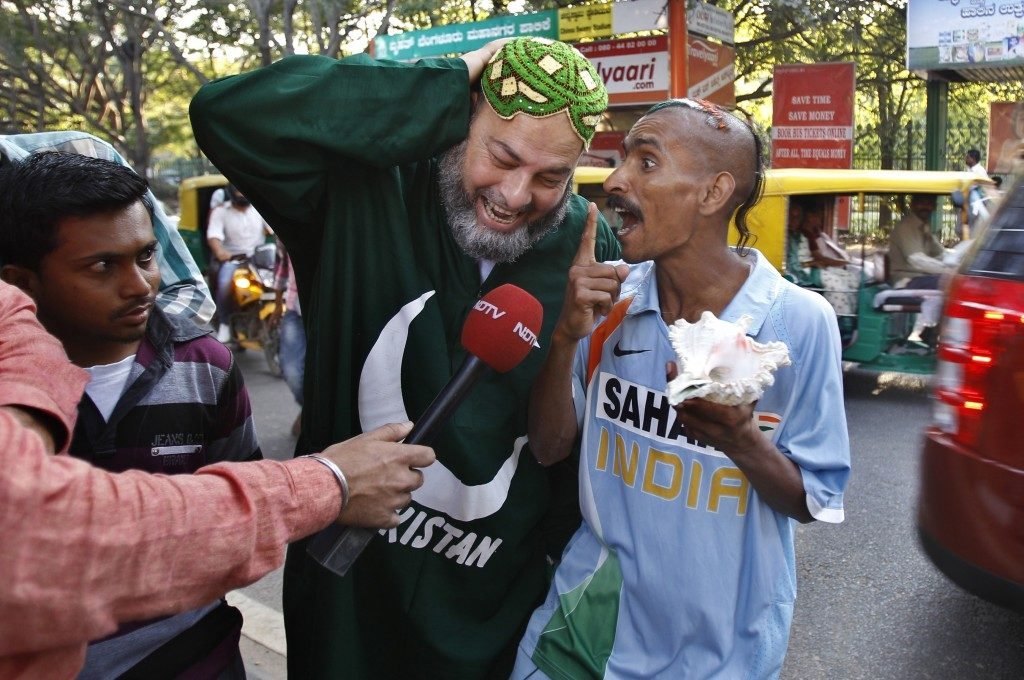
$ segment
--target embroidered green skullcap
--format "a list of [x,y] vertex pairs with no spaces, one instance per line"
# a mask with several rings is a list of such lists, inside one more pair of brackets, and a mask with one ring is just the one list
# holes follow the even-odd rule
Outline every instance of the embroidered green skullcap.
[[521,113],[535,117],[544,117],[566,112],[574,130],[588,149],[595,132],[595,128],[608,104],[607,91],[600,77],[590,62],[575,48],[565,43],[537,37],[514,38],[496,52],[484,70],[481,80],[481,87],[492,109],[503,119],[510,119]]

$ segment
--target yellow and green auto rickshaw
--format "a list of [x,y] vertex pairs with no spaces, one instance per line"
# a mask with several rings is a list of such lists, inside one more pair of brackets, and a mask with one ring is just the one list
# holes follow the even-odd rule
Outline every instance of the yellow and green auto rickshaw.
[[[842,268],[847,274],[843,277],[825,277],[847,282],[806,284],[820,291],[836,310],[844,346],[843,359],[870,370],[929,374],[935,370],[935,343],[911,340],[914,320],[921,311],[924,298],[895,289],[887,271],[886,249],[889,231],[905,212],[909,194],[929,194],[951,200],[941,201],[935,228],[947,241],[964,232],[970,208],[985,214],[985,195],[978,195],[994,183],[969,172],[874,170],[775,169],[767,171],[762,199],[748,214],[747,221],[757,249],[788,278],[796,280],[792,259],[787,264],[787,240],[791,238],[789,226],[791,201],[796,197],[814,197],[824,209],[823,230],[832,243],[841,243],[852,263]],[[605,210],[607,197],[601,185],[613,170],[608,168],[578,167],[575,179],[578,193],[596,203],[611,221],[616,218]],[[730,242],[737,243],[738,233],[733,225],[730,231]]]
[[179,186],[179,221],[178,230],[200,270],[205,273],[208,267],[210,254],[206,241],[206,231],[209,215],[211,198],[216,191],[227,186],[229,182],[222,174],[208,174],[183,179]]

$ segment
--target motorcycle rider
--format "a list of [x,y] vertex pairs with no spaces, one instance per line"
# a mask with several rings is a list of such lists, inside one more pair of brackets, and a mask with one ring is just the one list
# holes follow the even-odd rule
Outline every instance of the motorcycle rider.
[[232,311],[231,280],[240,259],[252,256],[257,246],[261,245],[272,231],[267,223],[240,191],[231,184],[225,188],[231,203],[219,206],[212,211],[207,228],[207,241],[212,254],[210,274],[219,320],[217,339],[222,342],[228,342],[231,338],[228,320]]

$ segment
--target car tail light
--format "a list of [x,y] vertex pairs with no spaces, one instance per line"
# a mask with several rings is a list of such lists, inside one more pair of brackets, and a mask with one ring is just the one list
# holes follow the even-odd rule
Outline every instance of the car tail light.
[[980,426],[989,399],[997,396],[987,393],[986,386],[990,372],[1006,342],[1024,331],[1024,284],[1014,281],[960,275],[955,277],[949,289],[939,346],[938,361],[934,384],[935,402],[933,412],[933,425],[967,448],[977,445]]

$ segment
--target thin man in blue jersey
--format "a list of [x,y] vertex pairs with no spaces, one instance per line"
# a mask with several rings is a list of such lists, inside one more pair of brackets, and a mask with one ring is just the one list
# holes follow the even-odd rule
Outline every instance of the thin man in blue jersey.
[[[604,182],[610,205],[623,219],[617,232],[626,264],[600,263],[593,257],[595,206],[570,273],[563,312],[552,334],[547,358],[532,391],[528,432],[533,450],[546,465],[568,456],[574,441],[582,434],[579,474],[583,523],[567,546],[544,604],[534,612],[520,647],[513,678],[775,678],[781,673],[796,594],[793,520],[839,522],[843,520],[843,495],[850,469],[849,444],[843,402],[840,341],[833,311],[823,297],[785,281],[758,251],[745,245],[749,237],[743,216],[759,196],[762,173],[760,139],[748,124],[707,102],[684,99],[656,104],[636,123],[625,139],[626,161]],[[681,317],[694,324],[706,310],[732,323],[749,314],[748,335],[758,342],[781,341],[787,345],[792,363],[777,370],[775,380],[756,403],[727,406],[696,398],[670,407],[665,384],[677,369],[667,326]],[[729,222],[734,213],[744,244],[728,246]]]

